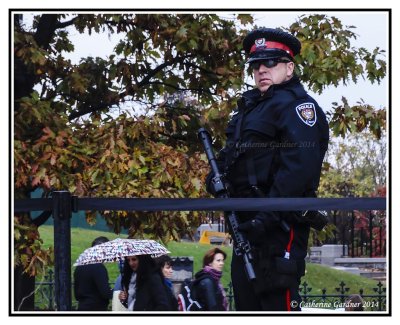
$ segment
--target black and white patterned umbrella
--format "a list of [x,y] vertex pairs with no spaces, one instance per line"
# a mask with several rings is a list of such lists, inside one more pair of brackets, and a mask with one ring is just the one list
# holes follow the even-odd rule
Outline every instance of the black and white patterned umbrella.
[[100,244],[86,249],[79,257],[73,266],[110,262],[114,262],[122,260],[127,256],[144,255],[151,255],[152,257],[156,257],[170,253],[164,246],[153,240],[125,239],[116,238],[117,239]]

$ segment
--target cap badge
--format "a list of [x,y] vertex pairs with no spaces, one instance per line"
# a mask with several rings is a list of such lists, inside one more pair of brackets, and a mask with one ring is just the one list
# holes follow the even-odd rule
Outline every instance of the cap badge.
[[257,48],[260,47],[265,47],[265,38],[260,38],[255,40],[255,44]]
[[311,127],[316,123],[316,112],[314,103],[304,103],[296,107],[296,111],[298,115],[302,122]]

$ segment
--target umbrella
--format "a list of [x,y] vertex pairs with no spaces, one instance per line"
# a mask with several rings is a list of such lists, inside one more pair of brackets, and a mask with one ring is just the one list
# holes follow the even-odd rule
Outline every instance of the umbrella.
[[152,257],[156,257],[170,253],[164,246],[153,240],[125,239],[117,238],[117,239],[100,244],[86,249],[79,257],[73,266],[109,262],[115,262],[121,260],[126,256],[143,255],[152,255]]

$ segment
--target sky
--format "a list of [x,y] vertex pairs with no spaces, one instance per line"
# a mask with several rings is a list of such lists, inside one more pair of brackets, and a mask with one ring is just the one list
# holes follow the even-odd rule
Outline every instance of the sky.
[[[392,138],[395,145],[398,138],[396,121],[400,120],[400,106],[398,93],[399,85],[398,75],[399,67],[396,58],[400,56],[398,37],[400,29],[400,7],[396,2],[389,0],[371,1],[373,0],[353,1],[338,0],[327,2],[316,0],[301,1],[289,0],[282,2],[268,2],[256,0],[249,2],[234,0],[220,2],[205,0],[196,3],[180,0],[141,2],[122,0],[111,2],[103,2],[91,0],[80,1],[76,0],[71,0],[67,2],[56,2],[48,0],[20,0],[10,3],[3,0],[0,11],[2,28],[0,35],[0,41],[3,47],[1,83],[3,92],[4,109],[8,113],[1,119],[0,136],[4,139],[0,143],[0,152],[7,152],[9,159],[1,159],[0,177],[4,180],[1,190],[2,206],[6,207],[11,203],[8,199],[10,195],[9,189],[10,175],[10,145],[13,131],[9,128],[12,123],[12,113],[9,109],[9,98],[6,94],[11,86],[8,74],[12,72],[10,57],[4,49],[9,47],[9,17],[9,8],[24,8],[85,8],[89,9],[98,8],[192,8],[228,8],[272,8],[279,9],[283,7],[292,9],[323,8],[339,9],[354,8],[392,8],[392,16],[393,45],[392,53],[393,59],[391,68],[392,74],[392,104],[390,110],[392,116],[393,133]],[[346,20],[340,16],[345,24],[354,24],[359,28],[360,42],[364,42],[369,50],[376,45],[382,48],[387,47],[387,33],[385,37],[384,19],[365,15],[352,15],[341,12],[340,14],[346,16]],[[362,98],[378,107],[382,105],[381,98],[387,97],[388,80],[381,87],[357,86],[339,90],[339,94],[354,98]],[[71,320],[69,317],[50,317],[38,318],[29,318],[29,322],[44,324],[61,323],[69,324]],[[372,324],[383,321],[388,324],[394,324],[399,317],[397,312],[393,317],[385,317],[385,319],[378,319],[374,317],[368,317],[360,319],[364,324]],[[392,148],[393,182],[398,179],[399,149],[393,144]],[[8,310],[8,288],[2,291],[2,310],[0,318],[9,323]],[[283,18],[283,14],[268,16],[267,25],[286,25],[294,20],[289,17],[288,21],[280,22]],[[0,228],[3,247],[8,247],[11,230],[7,225]],[[251,317],[251,323],[260,324],[269,321],[282,321],[282,318],[277,318]],[[322,106],[328,105],[333,98],[337,98],[337,94],[329,95],[325,93],[326,98],[317,99]],[[162,320],[158,318],[157,321],[187,324],[187,317]],[[399,267],[399,258],[392,258],[390,262],[390,269],[395,274]],[[8,249],[2,249],[0,253],[1,260],[9,262]],[[396,312],[399,301],[397,296],[391,295],[392,307]],[[98,43],[93,38],[94,44],[87,44],[90,50],[98,54]],[[8,268],[2,268],[3,283],[7,286],[8,278]],[[196,324],[205,323],[203,318],[199,317],[190,318],[190,323]],[[14,318],[10,320],[15,324],[25,323],[27,319],[23,317]],[[390,221],[394,233],[398,228],[397,216]],[[320,323],[321,319],[317,317],[303,319],[308,323]],[[6,213],[10,210],[3,208],[3,224],[12,217]],[[400,200],[394,199],[393,204],[393,211],[399,211]],[[392,197],[398,198],[398,187],[392,186]],[[234,324],[245,321],[245,317],[239,317],[239,322],[232,318],[227,319]],[[391,238],[394,247],[397,243],[396,239]],[[221,318],[216,318],[217,322],[225,321]],[[343,319],[332,319],[335,323]],[[106,48],[106,44],[102,43],[101,48]],[[205,320],[209,322],[212,318],[208,317]],[[321,320],[325,322],[329,320],[325,318]],[[351,321],[358,321],[357,317]],[[275,19],[279,20],[275,24]],[[148,316],[144,320],[149,320]],[[78,320],[75,316],[74,321]]]

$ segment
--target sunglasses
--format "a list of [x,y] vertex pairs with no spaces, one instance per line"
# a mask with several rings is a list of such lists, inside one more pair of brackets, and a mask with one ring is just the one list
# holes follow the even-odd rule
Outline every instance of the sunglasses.
[[263,65],[268,68],[272,68],[276,66],[280,63],[287,63],[291,62],[291,61],[283,59],[264,59],[266,60],[261,60],[255,61],[250,63],[250,68],[258,70],[259,69],[261,65]]

